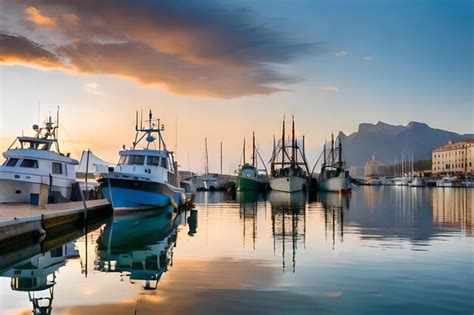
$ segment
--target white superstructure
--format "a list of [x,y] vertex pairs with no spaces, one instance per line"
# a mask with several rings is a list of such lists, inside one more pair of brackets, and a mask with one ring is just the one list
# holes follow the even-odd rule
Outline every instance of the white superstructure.
[[48,190],[48,195],[52,198],[54,202],[60,202],[70,198],[73,184],[76,182],[75,167],[78,163],[78,161],[62,154],[59,150],[58,142],[56,138],[56,131],[58,127],[54,125],[50,116],[44,128],[40,128],[36,125],[32,126],[37,135],[33,137],[26,137],[22,136],[17,138],[3,155],[5,160],[2,166],[0,166],[0,203],[23,202],[35,204],[38,202],[40,191],[40,186]]

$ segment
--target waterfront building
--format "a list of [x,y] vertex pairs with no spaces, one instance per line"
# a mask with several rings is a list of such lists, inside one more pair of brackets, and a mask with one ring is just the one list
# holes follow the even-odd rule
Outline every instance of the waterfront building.
[[456,142],[449,141],[448,144],[432,149],[432,168],[433,174],[453,173],[464,174],[474,174],[474,138],[470,138],[462,141]]

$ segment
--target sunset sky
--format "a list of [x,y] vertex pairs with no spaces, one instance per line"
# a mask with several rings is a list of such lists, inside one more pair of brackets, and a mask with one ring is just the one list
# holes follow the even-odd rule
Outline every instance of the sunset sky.
[[282,117],[294,115],[299,135],[306,135],[309,161],[315,162],[325,138],[340,130],[348,134],[356,131],[359,123],[380,121],[405,125],[410,121],[423,121],[433,127],[464,133],[473,132],[473,1],[467,1],[203,1],[132,1],[0,0],[0,143],[2,151],[23,131],[27,134],[38,120],[38,108],[42,119],[59,106],[61,110],[60,140],[64,148],[78,158],[82,149],[90,148],[101,157],[112,162],[117,162],[117,152],[123,144],[130,145],[133,139],[136,110],[151,108],[166,124],[165,137],[170,148],[174,150],[178,130],[178,158],[183,169],[189,166],[196,171],[203,171],[204,137],[208,137],[211,171],[218,171],[220,140],[224,143],[224,172],[233,172],[239,163],[243,136],[250,138],[254,129],[263,155],[269,158],[273,134],[279,135]]

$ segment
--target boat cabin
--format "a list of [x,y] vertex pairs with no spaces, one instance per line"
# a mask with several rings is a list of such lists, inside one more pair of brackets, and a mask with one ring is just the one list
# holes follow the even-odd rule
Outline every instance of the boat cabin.
[[114,171],[117,176],[126,178],[129,177],[141,177],[147,180],[149,180],[174,183],[174,166],[170,151],[142,150],[128,150],[126,151],[120,151],[120,158],[117,166]]

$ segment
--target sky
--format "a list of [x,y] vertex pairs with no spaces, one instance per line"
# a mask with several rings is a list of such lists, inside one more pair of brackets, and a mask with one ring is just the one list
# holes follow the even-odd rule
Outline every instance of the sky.
[[60,146],[78,158],[82,149],[90,149],[105,160],[116,162],[121,145],[130,146],[134,136],[135,111],[152,109],[165,125],[164,135],[169,149],[176,150],[181,168],[204,171],[204,138],[208,137],[210,170],[219,172],[219,145],[223,142],[223,171],[230,174],[240,165],[243,137],[249,142],[254,130],[262,156],[269,160],[273,135],[279,136],[283,117],[294,115],[299,136],[305,135],[308,160],[313,164],[319,155],[323,141],[340,130],[347,134],[357,131],[359,123],[376,123],[380,121],[403,126],[412,121],[426,122],[432,127],[463,133],[474,133],[473,94],[473,1],[281,1],[277,0],[241,1],[156,1],[146,0],[132,1],[0,0],[0,148],[4,151],[17,135],[32,133],[31,125],[43,120],[60,106]]

